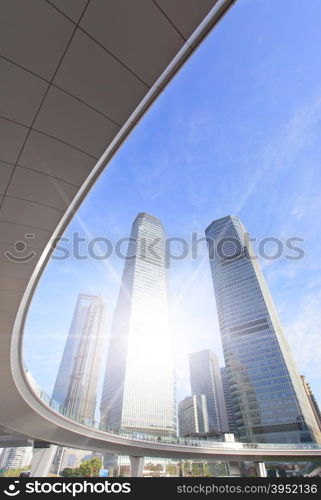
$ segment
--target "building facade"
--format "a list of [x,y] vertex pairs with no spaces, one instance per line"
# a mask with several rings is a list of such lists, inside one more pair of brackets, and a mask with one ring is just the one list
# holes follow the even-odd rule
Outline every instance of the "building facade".
[[223,388],[224,398],[227,416],[229,433],[233,433],[236,437],[238,434],[236,423],[236,420],[233,407],[233,401],[232,397],[231,388],[227,375],[226,368],[222,366],[221,371],[221,376]]
[[208,414],[206,396],[202,394],[200,395],[196,395],[190,396],[179,402],[178,409],[179,436],[185,437],[200,434],[205,434],[209,433],[209,429]]
[[227,376],[230,383],[233,408],[240,440],[254,442],[298,442],[321,441],[320,431],[288,345],[284,336],[277,313],[244,226],[237,217],[227,216],[211,223],[206,230],[206,234],[217,309],[223,346]]
[[4,448],[0,456],[0,468],[5,470],[14,469],[20,469],[30,465],[32,458],[32,447],[30,446],[28,447],[20,447]]
[[319,406],[314,394],[309,383],[307,381],[305,376],[301,375],[302,382],[310,403],[311,407],[319,426],[319,427],[321,431],[321,414]]
[[101,423],[112,430],[120,428],[162,435],[176,435],[175,389],[172,341],[169,320],[167,271],[165,257],[165,232],[160,219],[146,213],[139,213],[133,224],[128,251],[123,273],[118,300],[114,315],[101,404]]
[[208,421],[209,431],[222,432],[229,432],[228,422],[225,404],[223,388],[218,358],[212,351],[206,349],[201,351],[189,354],[189,362],[191,389],[192,395],[199,395],[204,394],[206,397],[208,416]]
[[65,346],[52,397],[52,399],[63,406],[71,413],[83,419],[85,423],[90,420],[94,419],[96,406],[98,377],[101,364],[102,346],[102,337],[104,332],[105,318],[105,304],[101,298],[93,295],[80,294],[78,298],[71,325]]

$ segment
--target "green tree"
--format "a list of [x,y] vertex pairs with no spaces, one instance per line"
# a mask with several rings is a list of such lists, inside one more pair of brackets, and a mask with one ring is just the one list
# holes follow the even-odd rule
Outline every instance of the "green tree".
[[157,471],[162,471],[163,469],[162,465],[160,464],[154,464],[150,462],[151,463],[146,464],[146,466],[145,466],[147,470],[152,471],[159,472]]
[[67,467],[62,470],[60,475],[63,477],[79,477],[80,473],[79,468],[71,468]]
[[2,474],[6,477],[19,477],[20,473],[26,471],[30,470],[30,466],[25,466],[27,467],[14,469],[9,469]]
[[167,472],[169,475],[170,476],[177,476],[178,474],[178,468],[176,464],[168,464],[166,467]]

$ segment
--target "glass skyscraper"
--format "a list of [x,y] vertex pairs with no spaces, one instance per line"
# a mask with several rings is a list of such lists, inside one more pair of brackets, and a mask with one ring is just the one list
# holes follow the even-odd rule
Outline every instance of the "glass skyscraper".
[[208,416],[208,423],[209,431],[228,432],[228,422],[225,404],[223,388],[218,358],[212,351],[206,349],[201,351],[189,354],[189,361],[191,388],[192,395],[199,395],[204,394],[206,397]]
[[301,375],[301,379],[306,393],[308,397],[312,410],[314,414],[320,430],[321,432],[321,414],[319,406],[310,385],[307,381],[305,376]]
[[172,341],[169,320],[167,271],[165,257],[165,232],[160,219],[146,213],[139,213],[133,223],[128,251],[123,273],[118,300],[113,320],[101,405],[101,423],[113,429],[122,428],[161,435],[172,435],[176,433],[175,391]]
[[86,420],[94,418],[96,406],[98,377],[101,363],[102,347],[102,338],[105,321],[105,305],[102,299],[99,297],[91,295],[80,294],[78,298],[71,325],[68,335],[64,350],[52,397],[56,401],[70,411]]
[[208,417],[206,394],[187,396],[185,399],[179,402],[178,409],[179,435],[183,437],[199,435],[200,434],[205,434],[209,432]]
[[211,269],[226,366],[226,373],[230,387],[236,425],[240,440],[254,442],[321,442],[320,432],[290,350],[283,333],[281,325],[266,283],[243,225],[237,217],[227,216],[211,223],[206,230]]
[[233,401],[231,395],[230,385],[228,379],[227,380],[226,368],[222,366],[221,371],[221,376],[223,388],[224,398],[227,416],[228,422],[229,433],[233,433],[233,434],[237,435],[237,430],[235,422],[235,416],[233,410]]

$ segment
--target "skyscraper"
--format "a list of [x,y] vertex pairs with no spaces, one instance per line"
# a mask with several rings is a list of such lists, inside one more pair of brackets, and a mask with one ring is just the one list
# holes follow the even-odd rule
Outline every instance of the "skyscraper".
[[32,458],[32,447],[30,446],[28,447],[22,447],[4,448],[0,456],[0,468],[5,470],[12,469],[20,469],[30,465]]
[[228,424],[224,396],[218,357],[211,351],[206,349],[201,351],[189,354],[190,379],[192,395],[199,395],[204,394],[206,397],[208,416],[208,421],[209,431],[215,431],[228,432]]
[[165,232],[161,222],[158,218],[146,213],[138,213],[133,225],[117,303],[114,315],[101,404],[101,421],[104,425],[114,428],[124,428],[158,434],[171,435],[176,433],[175,391],[172,341],[169,322],[167,272],[165,258]]
[[311,407],[319,426],[319,427],[321,431],[321,414],[319,406],[310,385],[307,381],[305,376],[301,375],[301,379],[303,383],[304,388],[308,397]]
[[227,375],[231,385],[231,393],[238,432],[241,440],[263,442],[280,442],[321,441],[320,432],[290,350],[283,333],[280,322],[267,286],[244,227],[236,216],[227,216],[211,223],[206,230],[212,276],[224,353]]
[[102,345],[102,338],[105,315],[105,305],[101,298],[92,295],[80,294],[78,298],[72,321],[55,385],[52,398],[70,411],[86,420],[94,418],[96,405],[98,376],[101,363]]
[[233,403],[230,384],[227,377],[226,368],[222,366],[221,371],[221,376],[223,388],[224,398],[227,416],[229,432],[235,434],[237,434],[237,430],[235,417],[233,407]]
[[118,300],[114,315],[101,404],[101,423],[112,428],[124,428],[158,434],[169,435],[176,433],[174,377],[172,343],[169,321],[167,275],[165,256],[165,232],[160,219],[146,213],[139,213],[133,224]]
[[200,434],[207,434],[209,431],[206,395],[202,394],[187,397],[183,400],[179,402],[178,409],[179,435],[185,437]]

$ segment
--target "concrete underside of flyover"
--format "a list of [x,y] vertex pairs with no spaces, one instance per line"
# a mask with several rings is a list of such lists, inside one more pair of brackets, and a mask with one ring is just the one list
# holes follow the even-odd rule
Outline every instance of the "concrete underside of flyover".
[[[99,2],[95,0],[72,2],[34,0],[27,2],[10,0],[1,2],[0,11],[1,76],[4,90],[0,97],[0,129],[1,141],[0,164],[0,375],[1,396],[0,419],[2,442],[9,443],[8,434],[35,439],[49,439],[53,442],[81,448],[117,450],[117,444],[92,440],[91,432],[78,426],[78,432],[71,431],[59,415],[52,417],[34,395],[24,375],[22,345],[24,322],[34,291],[53,249],[50,240],[61,235],[94,182],[141,117],[206,35],[224,15],[234,1],[230,0],[179,1],[174,3],[168,0],[150,0],[126,2]],[[35,257],[27,262],[6,258],[6,252],[14,254],[16,241],[24,241],[26,234],[33,234],[28,247]],[[102,86],[100,81],[108,81],[108,85]]]

